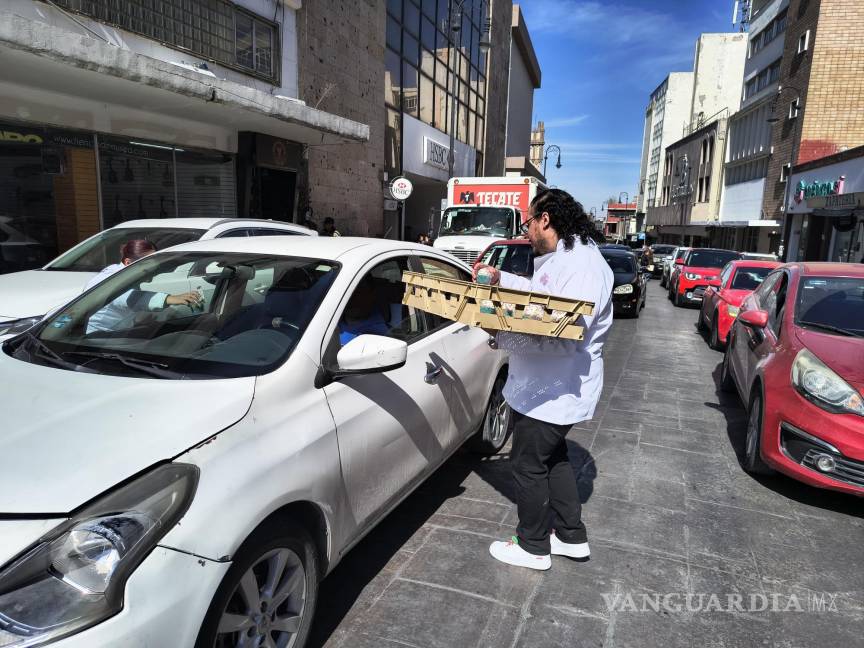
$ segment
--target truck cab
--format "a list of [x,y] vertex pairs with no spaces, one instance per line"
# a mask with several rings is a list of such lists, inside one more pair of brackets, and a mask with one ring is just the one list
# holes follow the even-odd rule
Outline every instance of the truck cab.
[[511,207],[501,207],[472,205],[449,207],[443,212],[440,227],[433,247],[444,250],[469,264],[473,263],[476,258],[493,240],[513,238],[518,235],[521,222],[521,212]]

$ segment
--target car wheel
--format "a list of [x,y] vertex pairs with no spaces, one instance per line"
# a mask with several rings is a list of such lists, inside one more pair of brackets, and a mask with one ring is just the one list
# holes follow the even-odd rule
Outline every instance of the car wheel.
[[698,315],[696,324],[698,332],[704,332],[707,328],[704,321],[704,311],[701,307]]
[[318,590],[318,568],[315,548],[307,533],[300,528],[287,529],[273,525],[266,525],[257,531],[241,546],[217,591],[203,622],[195,648],[239,648],[250,646],[289,648],[301,648],[305,645],[312,622]]
[[730,361],[730,354],[731,346],[727,345],[726,351],[725,351],[721,367],[720,386],[721,391],[731,393],[735,391],[734,381],[731,374]]
[[762,398],[758,391],[753,397],[750,404],[745,445],[744,469],[750,473],[768,475],[774,472],[763,460],[760,453],[761,445],[762,421]]
[[678,286],[676,285],[673,295],[673,305],[676,307],[681,307],[682,305],[681,298],[680,298]]
[[723,350],[723,345],[719,339],[719,324],[717,314],[712,318],[712,323],[710,331],[710,340],[709,345],[712,349],[717,350]]
[[663,275],[661,275],[660,282],[660,287],[662,288],[666,288],[667,281],[666,278],[665,274]]
[[510,427],[512,419],[510,406],[506,402],[503,393],[504,386],[506,382],[506,374],[502,373],[496,378],[480,428],[471,440],[470,445],[470,450],[475,453],[492,455],[498,453],[506,442],[510,432]]

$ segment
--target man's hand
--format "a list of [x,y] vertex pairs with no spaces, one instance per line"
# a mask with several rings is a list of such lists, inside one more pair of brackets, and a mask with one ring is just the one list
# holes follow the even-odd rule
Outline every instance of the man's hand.
[[477,279],[477,275],[480,270],[486,268],[490,278],[489,285],[498,285],[500,281],[501,274],[499,270],[493,267],[488,265],[479,264],[474,267],[472,274],[472,278],[476,283]]
[[173,295],[169,295],[165,300],[166,305],[187,305],[191,307],[198,305],[200,298],[199,294],[194,291]]

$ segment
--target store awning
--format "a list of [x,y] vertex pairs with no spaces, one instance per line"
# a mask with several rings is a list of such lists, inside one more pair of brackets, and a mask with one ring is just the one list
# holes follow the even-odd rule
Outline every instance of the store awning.
[[729,228],[754,227],[779,227],[781,223],[775,220],[757,219],[755,220],[729,221],[730,220],[720,221],[710,226],[714,227]]
[[0,114],[23,119],[100,130],[99,124],[64,124],[44,117],[76,109],[74,105],[51,105],[50,97],[58,95],[123,106],[146,113],[169,116],[241,131],[253,131],[302,143],[319,144],[368,141],[370,129],[367,125],[310,107],[297,100],[277,96],[230,81],[217,78],[211,73],[145,56],[91,37],[78,34],[50,25],[0,11],[0,85],[13,84],[43,94],[44,100],[36,105],[39,115],[15,105],[9,97],[0,98]]

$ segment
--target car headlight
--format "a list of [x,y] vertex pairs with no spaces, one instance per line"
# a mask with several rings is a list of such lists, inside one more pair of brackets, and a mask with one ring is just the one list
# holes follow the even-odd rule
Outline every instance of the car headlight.
[[632,284],[624,284],[614,288],[613,293],[616,294],[628,294],[633,293],[634,289]]
[[791,380],[794,387],[806,398],[821,408],[834,413],[851,413],[864,416],[864,398],[851,386],[822,362],[812,353],[806,349],[801,349],[792,365]]
[[39,322],[40,322],[43,316],[37,316],[17,319],[0,323],[0,336],[12,335],[16,335],[29,329]]
[[685,277],[689,280],[697,280],[701,278],[700,274],[695,273],[691,273],[687,272],[689,273],[685,273]]
[[190,505],[198,482],[198,468],[192,465],[171,463],[160,466],[126,485],[98,499],[44,536],[0,572],[0,645],[4,648],[21,648],[49,643],[94,625],[122,610],[125,582],[163,536],[178,522]]
[[728,305],[726,309],[729,316],[736,319],[740,311],[740,307]]

